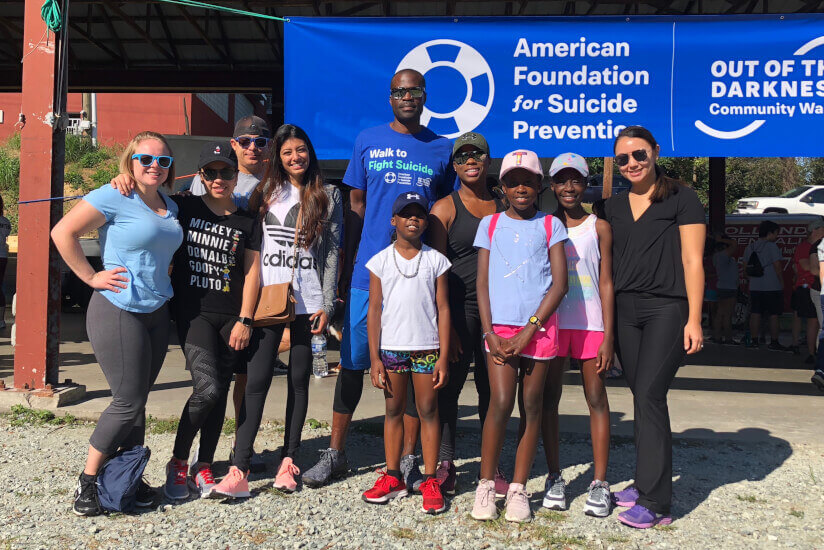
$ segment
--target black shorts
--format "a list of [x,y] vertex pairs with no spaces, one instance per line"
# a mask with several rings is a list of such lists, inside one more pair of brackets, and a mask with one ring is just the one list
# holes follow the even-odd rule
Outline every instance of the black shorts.
[[792,309],[797,313],[798,317],[806,319],[817,318],[816,311],[810,293],[810,288],[798,287],[792,292],[791,303]]
[[716,295],[718,300],[724,300],[737,297],[737,289],[716,289]]
[[783,291],[750,291],[751,299],[751,313],[769,315],[780,315],[783,311]]

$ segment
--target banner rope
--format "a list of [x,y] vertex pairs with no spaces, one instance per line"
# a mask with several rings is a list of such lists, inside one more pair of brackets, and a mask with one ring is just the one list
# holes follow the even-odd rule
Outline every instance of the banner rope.
[[[75,196],[65,196],[36,199],[22,201],[18,201],[17,205],[24,204],[35,203],[53,201],[61,200],[62,201],[68,201],[72,200],[81,199],[87,195],[77,195]],[[196,173],[186,175],[175,177],[176,181],[177,180],[196,176]]]
[[289,21],[285,18],[265,14],[218,5],[202,2],[195,0],[159,0],[163,2],[199,8],[216,10],[221,11],[265,19],[285,22]]

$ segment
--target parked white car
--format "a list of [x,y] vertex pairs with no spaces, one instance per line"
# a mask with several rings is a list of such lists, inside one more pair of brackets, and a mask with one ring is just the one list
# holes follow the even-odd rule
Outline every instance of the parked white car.
[[740,199],[737,203],[735,213],[748,214],[776,213],[824,215],[824,186],[801,186],[776,197],[748,197]]

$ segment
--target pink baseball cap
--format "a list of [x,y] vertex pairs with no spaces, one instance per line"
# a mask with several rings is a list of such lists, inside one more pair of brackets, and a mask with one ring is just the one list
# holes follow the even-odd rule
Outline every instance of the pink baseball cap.
[[554,177],[557,173],[566,168],[571,168],[577,171],[585,178],[590,174],[586,160],[581,156],[575,153],[563,153],[555,158],[551,165],[549,172],[550,177]]
[[517,168],[522,168],[543,178],[544,174],[539,157],[535,152],[523,149],[519,149],[506,154],[503,158],[500,171],[500,178],[502,178],[510,171]]

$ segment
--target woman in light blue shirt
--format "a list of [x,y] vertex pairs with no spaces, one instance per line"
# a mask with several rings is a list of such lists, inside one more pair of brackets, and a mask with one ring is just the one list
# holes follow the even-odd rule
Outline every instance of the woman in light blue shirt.
[[[108,456],[120,449],[128,449],[143,444],[145,432],[145,406],[149,391],[159,372],[166,354],[169,332],[168,301],[172,295],[169,267],[175,252],[182,242],[183,232],[177,220],[177,205],[159,190],[174,183],[173,157],[169,145],[161,135],[153,132],[142,132],[132,139],[120,159],[120,170],[131,177],[135,184],[133,191],[125,196],[108,185],[91,192],[54,227],[51,234],[56,247],[67,264],[79,278],[95,290],[87,311],[87,332],[98,362],[111,388],[113,400],[101,416],[91,438],[86,464],[78,482],[73,508],[74,513],[81,516],[94,516],[102,512],[96,496],[96,479],[98,470]],[[86,259],[79,244],[79,236],[98,230],[104,270],[96,272]],[[137,492],[137,506],[152,506],[154,493],[142,480]]]

